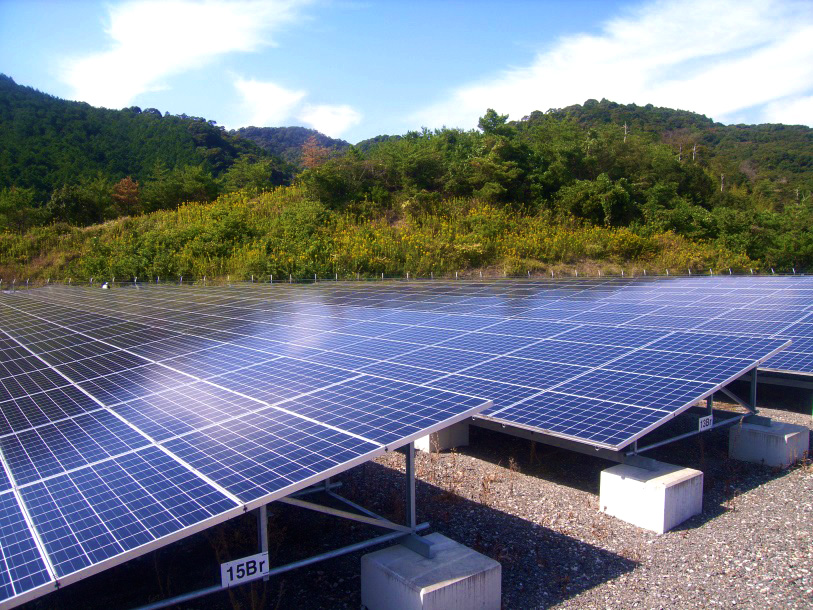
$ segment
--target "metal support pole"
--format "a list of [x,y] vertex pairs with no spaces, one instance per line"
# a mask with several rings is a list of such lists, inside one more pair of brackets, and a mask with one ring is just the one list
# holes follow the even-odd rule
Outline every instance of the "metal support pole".
[[709,395],[706,400],[707,404],[707,411],[708,415],[713,415],[713,395]]
[[410,443],[406,447],[406,475],[407,479],[406,484],[406,525],[410,528],[411,532],[399,540],[400,544],[425,557],[431,559],[434,555],[434,551],[432,547],[432,543],[425,538],[417,535],[416,502],[415,479],[415,450],[414,443]]
[[415,511],[415,443],[410,443],[406,448],[406,473],[407,477],[406,488],[406,526],[412,531],[398,540],[400,544],[420,555],[429,559],[435,556],[435,552],[430,541],[425,538],[418,536],[417,532],[419,528],[418,524],[417,515]]
[[747,416],[744,421],[749,424],[767,426],[771,426],[771,418],[757,415],[757,409],[756,405],[757,399],[757,369],[755,368],[751,370],[749,401],[749,410],[751,411],[751,415]]
[[[263,504],[258,510],[258,543],[260,552],[267,553],[268,551],[268,533],[267,528],[268,524],[267,509],[267,505]],[[265,581],[269,581],[269,576],[266,575],[263,579]]]
[[415,487],[415,452],[414,443],[408,443],[406,455],[406,475],[407,479],[406,486],[406,525],[414,531],[417,523],[416,512]]
[[757,409],[757,369],[756,367],[751,370],[750,388],[749,401],[754,413]]

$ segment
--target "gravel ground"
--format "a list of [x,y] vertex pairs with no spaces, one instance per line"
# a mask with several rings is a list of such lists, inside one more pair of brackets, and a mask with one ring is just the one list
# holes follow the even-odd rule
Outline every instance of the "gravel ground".
[[[650,452],[652,458],[704,470],[704,512],[665,535],[653,534],[598,512],[599,473],[612,463],[480,429],[472,429],[471,446],[450,452],[417,455],[419,520],[431,521],[431,528],[502,562],[503,608],[681,608],[710,607],[813,608],[813,465],[808,461],[784,471],[740,462],[727,458],[727,429],[713,431]],[[217,563],[256,553],[256,519],[251,514],[76,584],[32,603],[31,607],[72,609],[131,607],[210,585]],[[299,610],[360,607],[359,559],[366,550],[289,572],[271,580],[182,604],[178,608],[295,608]],[[271,565],[278,565],[380,534],[380,530],[288,506],[270,505]],[[341,475],[341,493],[393,519],[404,519],[404,456],[393,453]],[[762,408],[760,414],[813,428],[809,405],[793,411]]]

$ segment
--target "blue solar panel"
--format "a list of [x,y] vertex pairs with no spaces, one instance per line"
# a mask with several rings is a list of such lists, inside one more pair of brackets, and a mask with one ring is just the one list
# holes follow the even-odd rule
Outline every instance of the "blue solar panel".
[[341,353],[383,360],[402,355],[415,350],[419,348],[419,345],[395,341],[389,341],[385,339],[368,339],[363,341],[342,347],[334,350]]
[[0,492],[4,492],[11,489],[11,483],[6,473],[4,468],[0,468]]
[[0,380],[0,402],[4,402],[11,399],[23,397],[42,392],[69,385],[65,379],[53,370],[47,369],[4,378]]
[[630,352],[628,348],[617,347],[558,340],[554,339],[547,339],[516,351],[512,354],[517,357],[550,362],[563,363],[578,363],[582,366],[595,367]]
[[540,392],[539,390],[520,386],[463,375],[447,375],[439,378],[429,383],[432,387],[478,396],[493,396],[493,406],[483,413],[487,414],[502,409]]
[[272,408],[268,408],[165,441],[164,445],[175,455],[246,502],[262,497],[291,486],[296,482],[317,479],[325,473],[375,453],[379,445]]
[[236,394],[209,384],[197,382],[189,385],[113,406],[113,411],[145,433],[148,437],[159,441],[184,434],[208,425],[257,409],[257,401]]
[[732,336],[726,337],[693,333],[675,333],[647,344],[649,349],[730,358],[748,358],[754,354],[772,352],[788,342],[782,340]]
[[664,337],[664,332],[652,330],[633,328],[611,327],[575,326],[555,335],[557,339],[580,342],[591,344],[632,348],[638,347]]
[[393,326],[392,330],[384,336],[385,339],[405,342],[423,345],[432,345],[450,340],[460,336],[460,332],[455,330],[417,326],[405,328],[401,326]]
[[694,380],[698,381],[717,382],[739,376],[752,365],[751,361],[745,359],[714,357],[693,354],[675,353],[655,350],[641,349],[616,359],[601,368],[618,371],[646,374],[655,376]]
[[125,452],[148,444],[146,439],[106,411],[99,411],[0,438],[0,449],[17,484],[22,485]]
[[529,359],[506,356],[501,358],[492,360],[465,370],[466,375],[493,381],[499,381],[536,389],[543,389],[551,387],[589,372],[591,368],[584,366],[556,363],[544,363]]
[[[155,298],[119,303],[119,307],[72,299],[97,296],[90,290],[67,291],[59,303],[31,299],[29,295],[0,295],[0,330],[7,334],[0,336],[0,448],[6,469],[0,472],[0,601],[57,579],[116,563],[140,553],[155,540],[169,539],[215,517],[221,521],[243,512],[247,503],[273,500],[481,410],[486,400],[371,375],[362,376],[351,368],[330,366],[304,359],[322,355],[354,360],[354,365],[387,364],[396,368],[382,372],[392,377],[398,366],[383,359],[419,349],[418,343],[372,339],[367,335],[338,335],[329,320],[316,317],[325,307],[305,307],[308,313],[270,316],[299,326],[283,327],[264,323],[262,310],[241,309],[232,320],[216,317],[227,309],[211,304],[216,315],[204,311],[211,303]],[[373,359],[308,347],[321,341],[339,349],[363,343],[360,353],[377,357]],[[421,377],[435,378],[438,373],[415,368]],[[378,329],[394,332],[403,326],[389,323]],[[354,319],[375,318],[377,313],[365,316],[353,309]]]
[[555,391],[545,391],[523,402],[519,402],[499,412],[491,411],[486,414],[493,414],[501,420],[517,425],[538,430],[543,430],[566,437],[586,439],[599,445],[616,446],[624,443],[631,437],[658,424],[666,417],[671,416],[671,411],[640,407],[604,400],[561,394]]
[[404,438],[415,438],[433,422],[450,420],[462,411],[473,409],[483,404],[483,398],[470,398],[425,387],[365,375],[314,392],[290,402],[281,403],[279,407],[382,444],[388,445]]
[[[171,538],[202,521],[239,514],[244,504],[274,499],[478,411],[491,398],[488,418],[604,447],[621,448],[777,352],[792,338],[792,349],[771,359],[782,366],[813,366],[813,282],[789,278],[730,279],[714,277],[660,281],[621,279],[522,282],[319,284],[310,287],[257,285],[234,287],[140,286],[138,290],[55,286],[0,297],[0,446],[12,480],[0,478],[0,492],[11,503],[0,515],[0,528],[15,526],[15,509],[31,520],[56,573],[30,582],[0,574],[0,591],[11,597],[40,583],[131,555],[153,540]],[[30,565],[45,565],[35,543]]]
[[445,347],[482,352],[497,355],[510,353],[537,342],[537,339],[496,334],[485,332],[477,332],[457,336],[457,337],[444,342],[441,346]]
[[14,494],[10,492],[0,494],[0,550],[3,559],[0,565],[0,594],[4,600],[45,584],[52,580]]
[[697,330],[705,332],[719,332],[746,335],[750,336],[757,335],[773,335],[779,332],[788,326],[788,322],[764,321],[748,321],[746,325],[740,319],[718,319],[704,322],[696,327]]
[[346,371],[315,363],[285,358],[279,359],[249,367],[242,368],[235,372],[213,377],[210,381],[220,387],[240,393],[268,403],[273,403],[347,379],[348,375]]
[[480,330],[489,327],[500,320],[497,318],[491,318],[475,316],[447,315],[435,315],[434,319],[429,322],[424,322],[423,325],[437,328],[467,331]]
[[795,338],[804,338],[808,339],[813,338],[813,324],[809,323],[801,323],[782,327],[784,328],[777,332],[777,336]]
[[706,318],[691,317],[672,315],[661,315],[659,312],[654,314],[638,316],[629,322],[629,326],[634,326],[637,328],[650,328],[666,330],[687,330],[696,328],[705,322]]
[[573,330],[579,326],[542,322],[534,320],[518,319],[509,319],[489,327],[488,332],[521,337],[540,338],[547,338],[555,336],[561,333]]
[[73,386],[65,387],[5,401],[0,404],[0,436],[15,431],[19,431],[74,416],[84,412],[98,409],[99,405]]
[[603,370],[597,370],[586,376],[557,385],[556,391],[564,394],[612,401],[628,405],[674,410],[682,408],[694,402],[714,389],[714,384],[688,380],[660,379],[653,376]]
[[423,384],[439,377],[443,374],[435,371],[413,366],[396,364],[391,362],[381,361],[359,367],[356,370],[363,373],[407,382],[417,384]]

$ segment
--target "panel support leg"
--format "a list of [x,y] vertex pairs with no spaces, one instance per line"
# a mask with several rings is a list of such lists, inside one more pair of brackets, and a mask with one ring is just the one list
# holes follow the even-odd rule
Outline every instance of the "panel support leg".
[[[268,528],[267,505],[264,504],[258,508],[258,543],[260,552],[268,552]],[[269,581],[269,576],[266,575],[263,579],[265,581]]]
[[412,531],[398,541],[399,543],[413,551],[427,558],[433,558],[435,553],[432,548],[432,542],[423,537],[417,535],[416,497],[415,464],[415,448],[414,443],[410,443],[406,448],[406,524]]
[[751,370],[749,401],[750,404],[754,413],[756,413],[757,407],[757,369],[756,367]]
[[414,443],[410,443],[407,447],[406,452],[406,525],[414,531],[417,523],[416,512],[415,485],[415,450]]
[[744,419],[744,423],[769,427],[773,424],[769,417],[759,416],[757,414],[757,382],[758,376],[756,367],[751,372],[749,392],[749,410],[752,412]]

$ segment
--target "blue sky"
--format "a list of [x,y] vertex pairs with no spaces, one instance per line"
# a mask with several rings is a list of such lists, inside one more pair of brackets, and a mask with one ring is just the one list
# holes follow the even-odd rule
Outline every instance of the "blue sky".
[[17,81],[57,96],[114,109],[134,105],[205,117],[227,127],[305,125],[353,143],[379,134],[445,126],[471,129],[489,106],[516,119],[531,112],[604,98],[624,103],[652,104],[696,111],[726,123],[778,122],[813,125],[813,2],[757,0],[668,0],[628,2],[583,0],[430,1],[274,0],[132,0],[123,2],[0,0],[0,70]]

